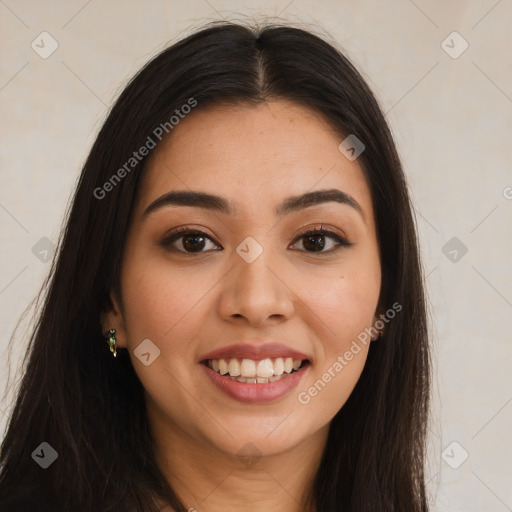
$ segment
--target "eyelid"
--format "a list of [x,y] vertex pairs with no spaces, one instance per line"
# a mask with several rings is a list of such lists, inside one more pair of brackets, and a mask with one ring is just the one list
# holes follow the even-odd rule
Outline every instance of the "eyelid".
[[305,227],[300,229],[297,234],[295,238],[302,236],[309,233],[318,231],[323,232],[327,235],[333,235],[348,242],[348,237],[342,232],[337,232],[340,231],[335,228],[321,224],[317,224]]

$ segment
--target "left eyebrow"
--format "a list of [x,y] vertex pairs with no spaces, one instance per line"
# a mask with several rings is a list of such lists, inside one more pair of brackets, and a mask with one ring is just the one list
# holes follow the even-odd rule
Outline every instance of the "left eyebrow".
[[[149,205],[143,212],[142,217],[145,218],[151,213],[166,206],[183,206],[200,208],[215,211],[229,215],[234,215],[237,209],[224,197],[197,191],[171,191],[158,198]],[[329,189],[310,192],[297,196],[293,196],[288,198],[279,205],[275,210],[275,215],[281,217],[294,212],[313,206],[328,202],[335,202],[347,205],[353,208],[365,219],[364,213],[361,207],[353,197],[346,193],[336,189]]]
[[305,194],[291,197],[285,200],[275,211],[276,215],[281,217],[287,214],[312,206],[328,202],[336,202],[350,206],[354,209],[364,218],[364,213],[360,205],[353,197],[346,193],[336,189],[329,189],[327,190],[322,190],[305,193]]

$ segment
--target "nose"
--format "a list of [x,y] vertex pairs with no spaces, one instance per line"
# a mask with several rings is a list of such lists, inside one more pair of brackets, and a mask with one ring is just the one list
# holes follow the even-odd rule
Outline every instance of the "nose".
[[236,253],[233,258],[233,270],[228,273],[223,281],[219,307],[219,313],[222,318],[231,321],[236,320],[242,322],[244,318],[246,323],[256,327],[264,325],[271,319],[276,322],[281,322],[292,317],[294,309],[294,303],[297,299],[296,295],[286,282],[286,273],[277,264],[276,258],[271,257],[270,251],[265,249],[257,259],[249,263]]

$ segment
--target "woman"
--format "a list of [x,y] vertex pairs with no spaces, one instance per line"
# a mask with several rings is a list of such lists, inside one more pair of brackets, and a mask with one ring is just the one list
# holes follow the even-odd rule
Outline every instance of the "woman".
[[424,454],[430,378],[425,306],[416,236],[405,179],[389,129],[371,91],[349,61],[326,41],[302,29],[274,25],[255,29],[223,21],[204,28],[162,52],[136,75],[115,103],[92,148],[79,181],[49,283],[42,314],[34,331],[25,374],[2,447],[0,482],[1,510],[132,511],[162,510],[187,511],[271,510],[287,512],[376,511],[425,512],[428,508],[424,479]]

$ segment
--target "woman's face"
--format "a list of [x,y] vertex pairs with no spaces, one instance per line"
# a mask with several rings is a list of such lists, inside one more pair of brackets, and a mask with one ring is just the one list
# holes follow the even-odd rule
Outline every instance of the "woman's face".
[[[347,400],[362,372],[369,346],[358,337],[375,322],[381,281],[381,269],[370,193],[357,160],[351,161],[337,148],[342,140],[314,111],[287,101],[276,101],[253,108],[242,106],[214,106],[192,112],[175,126],[170,137],[149,156],[125,250],[121,275],[121,300],[113,296],[115,308],[103,327],[116,327],[119,347],[128,348],[133,364],[146,392],[148,414],[153,425],[172,436],[185,432],[197,443],[233,455],[248,447],[262,455],[282,453],[326,430],[330,421]],[[181,201],[169,194],[179,192],[209,194]],[[295,361],[303,362],[299,370],[288,373]],[[331,233],[310,234],[319,228]],[[332,191],[323,197],[320,191]]]

